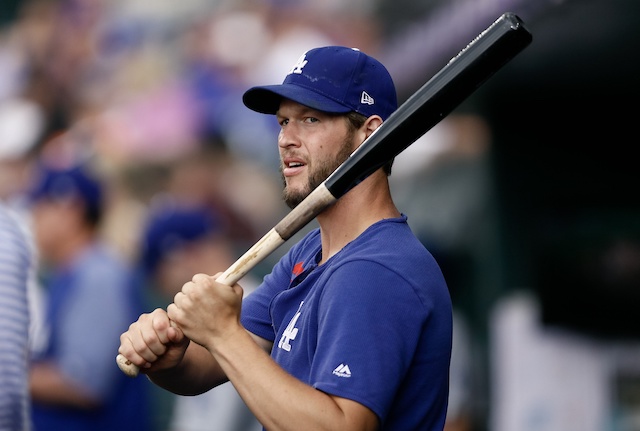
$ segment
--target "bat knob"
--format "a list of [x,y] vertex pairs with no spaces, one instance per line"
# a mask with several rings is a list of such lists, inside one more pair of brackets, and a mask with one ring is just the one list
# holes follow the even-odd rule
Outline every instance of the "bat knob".
[[128,376],[133,378],[138,376],[139,372],[139,367],[132,363],[122,355],[118,354],[116,357],[116,362],[121,371]]

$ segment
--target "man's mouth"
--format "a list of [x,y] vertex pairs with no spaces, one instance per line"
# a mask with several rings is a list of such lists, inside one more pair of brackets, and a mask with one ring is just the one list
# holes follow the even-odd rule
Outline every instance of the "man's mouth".
[[289,176],[293,176],[301,172],[306,165],[304,162],[298,159],[285,159],[283,162],[283,167],[284,165],[283,172],[284,176],[288,177]]

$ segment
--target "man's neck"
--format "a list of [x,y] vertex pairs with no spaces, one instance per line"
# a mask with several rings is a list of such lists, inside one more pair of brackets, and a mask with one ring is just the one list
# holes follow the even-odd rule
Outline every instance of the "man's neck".
[[386,176],[381,172],[376,172],[339,199],[336,203],[322,212],[317,218],[321,230],[322,254],[321,264],[337,253],[345,246],[364,232],[367,228],[381,220],[400,216],[399,212],[392,201]]

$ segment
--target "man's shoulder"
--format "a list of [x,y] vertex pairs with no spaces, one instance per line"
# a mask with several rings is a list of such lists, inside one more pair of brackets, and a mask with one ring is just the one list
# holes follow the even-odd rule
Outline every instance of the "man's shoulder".
[[394,255],[415,254],[426,256],[428,253],[421,241],[417,238],[407,222],[407,218],[403,216],[398,218],[382,220],[374,224],[368,229],[358,238],[357,243],[363,247],[368,247],[376,249],[380,252],[384,253],[385,251]]

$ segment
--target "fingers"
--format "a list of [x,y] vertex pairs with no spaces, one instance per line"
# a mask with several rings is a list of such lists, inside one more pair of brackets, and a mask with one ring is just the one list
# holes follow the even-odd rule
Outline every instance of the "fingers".
[[169,305],[166,311],[159,308],[150,313],[141,315],[120,338],[121,343],[118,352],[129,361],[142,369],[161,369],[175,365],[180,361],[190,341],[184,334],[185,328],[202,327],[201,322],[206,319],[208,311],[200,310],[201,315],[196,315],[196,320],[192,317],[206,298],[212,296],[208,291],[214,284],[212,278],[205,274],[196,274],[191,281],[184,284],[181,291],[175,295],[173,303]]
[[119,353],[126,357],[131,362],[142,368],[147,368],[167,351],[167,344],[174,342],[179,342],[182,335],[180,331],[171,327],[169,319],[165,311],[161,309],[156,309],[151,313],[141,315],[138,320],[130,325],[129,330],[121,335]]
[[184,315],[185,310],[189,309],[193,301],[190,296],[194,294],[196,287],[193,281],[189,281],[183,285],[182,289],[174,296],[173,301],[167,308],[167,314],[170,320],[179,324],[183,322],[182,316]]
[[183,306],[185,301],[193,295],[199,294],[197,285],[195,284],[204,282],[206,280],[210,280],[209,276],[205,274],[197,274],[192,277],[192,280],[187,282],[183,285],[181,290],[174,296],[174,302],[180,309],[182,304]]
[[197,273],[199,274],[195,274],[192,278],[193,283],[197,283],[202,280],[211,280],[212,278],[215,279],[215,277],[212,277],[209,275],[201,273]]
[[191,281],[184,284],[180,292],[175,295],[173,303],[167,308],[168,316],[184,333],[189,339],[206,348],[213,345],[215,338],[226,332],[231,325],[238,325],[242,298],[242,289],[238,286],[231,287],[216,281],[216,277],[200,273],[194,275]]
[[183,315],[185,311],[190,310],[202,303],[212,295],[211,290],[214,286],[214,280],[210,275],[200,273],[194,275],[191,281],[184,284],[181,290],[174,296],[173,303],[166,309],[171,320],[180,323]]
[[[170,319],[174,322],[181,322],[181,321],[180,317],[182,312],[180,307],[176,304],[182,302],[181,300],[177,298],[180,293],[176,295],[176,298],[174,298],[174,302],[170,304],[167,308],[167,313]],[[182,296],[184,296],[183,293]]]

